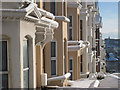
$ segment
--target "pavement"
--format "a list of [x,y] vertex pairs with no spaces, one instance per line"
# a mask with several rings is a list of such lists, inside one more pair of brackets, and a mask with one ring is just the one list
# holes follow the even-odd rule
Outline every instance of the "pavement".
[[96,80],[92,80],[87,78],[86,79],[82,79],[74,81],[70,87],[73,88],[87,88],[91,87],[91,86],[95,81]]
[[111,75],[108,75],[104,78],[106,79],[100,80],[100,83],[99,88],[120,88],[120,78],[117,78]]
[[[79,80],[73,81],[70,82],[71,86],[67,87],[58,87],[56,90],[120,90],[120,77],[116,77],[115,75],[111,74],[107,74],[105,78],[101,80],[96,80],[96,78],[92,79],[87,78],[83,78]],[[54,90],[55,89],[48,89],[50,90]]]

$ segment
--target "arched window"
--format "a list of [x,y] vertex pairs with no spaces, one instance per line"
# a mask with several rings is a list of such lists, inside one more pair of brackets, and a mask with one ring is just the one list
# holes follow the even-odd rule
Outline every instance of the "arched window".
[[26,38],[24,38],[23,43],[23,84],[24,88],[29,88],[29,40]]

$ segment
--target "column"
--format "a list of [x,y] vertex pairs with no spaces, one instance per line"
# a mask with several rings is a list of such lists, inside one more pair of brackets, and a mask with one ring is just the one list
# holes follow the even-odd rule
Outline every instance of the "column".
[[40,46],[36,46],[36,52],[37,66],[37,87],[39,87],[40,89],[41,85],[41,75],[43,72],[43,49],[41,45]]

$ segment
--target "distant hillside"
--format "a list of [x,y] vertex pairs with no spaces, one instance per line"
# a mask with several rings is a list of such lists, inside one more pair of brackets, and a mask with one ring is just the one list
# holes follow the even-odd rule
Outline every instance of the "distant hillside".
[[108,33],[102,33],[103,40],[104,39],[110,37],[112,39],[118,39],[118,33],[116,32],[110,32]]

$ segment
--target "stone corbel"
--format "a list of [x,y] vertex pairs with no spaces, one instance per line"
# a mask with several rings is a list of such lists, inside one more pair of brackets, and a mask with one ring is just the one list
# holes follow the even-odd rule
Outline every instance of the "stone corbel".
[[42,47],[43,47],[49,42],[53,40],[53,36],[54,32],[53,29],[46,28],[46,36],[44,37],[46,37],[44,41],[41,42]]
[[35,37],[36,35],[35,40],[35,45],[40,45],[42,41],[43,42],[45,40],[46,36],[46,28],[38,26],[37,25],[36,30]]
[[42,45],[40,46],[44,47],[46,43],[50,42],[53,38],[54,31],[52,30],[54,29],[43,27],[36,27],[36,31],[35,36],[36,34],[35,43],[37,45]]

